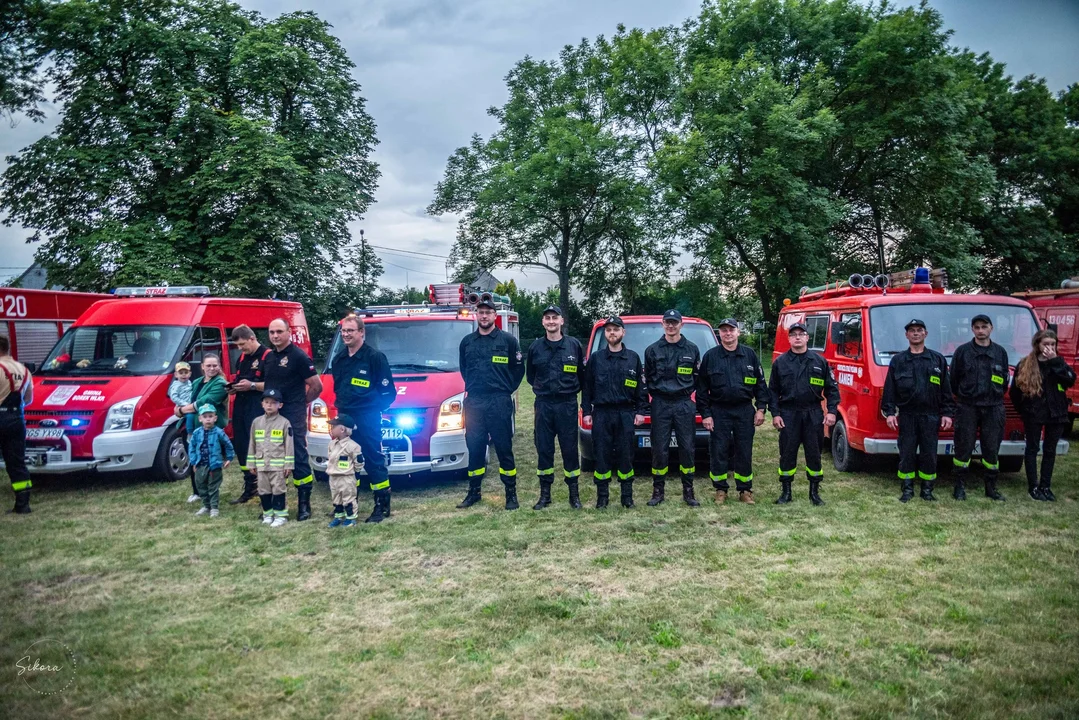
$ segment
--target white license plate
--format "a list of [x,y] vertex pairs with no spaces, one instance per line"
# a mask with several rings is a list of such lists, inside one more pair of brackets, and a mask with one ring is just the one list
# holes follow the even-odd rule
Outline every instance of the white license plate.
[[63,428],[28,428],[26,431],[26,439],[31,440],[36,440],[49,439],[47,440],[63,439],[65,431]]
[[[639,447],[647,448],[651,447],[651,441],[650,436],[642,436],[638,438],[638,443]],[[676,437],[672,436],[670,440],[669,447],[676,448],[678,447],[678,445]]]
[[405,436],[403,430],[396,428],[382,428],[382,440],[393,439],[401,439]]

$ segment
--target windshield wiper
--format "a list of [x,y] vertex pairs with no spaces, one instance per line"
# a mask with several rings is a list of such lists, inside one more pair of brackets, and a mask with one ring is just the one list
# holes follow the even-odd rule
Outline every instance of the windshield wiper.
[[132,376],[136,374],[132,370],[125,368],[120,368],[112,366],[100,367],[102,366],[89,366],[85,368],[75,368],[71,374],[111,374]]
[[400,368],[424,371],[441,372],[449,372],[449,370],[435,366],[416,363],[390,363],[390,368]]

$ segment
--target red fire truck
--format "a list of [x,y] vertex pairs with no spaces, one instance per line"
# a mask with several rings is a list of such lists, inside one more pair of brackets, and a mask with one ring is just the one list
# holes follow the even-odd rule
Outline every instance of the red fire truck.
[[[1074,371],[1079,372],[1079,277],[1063,280],[1059,289],[1019,292],[1013,295],[1024,299],[1032,305],[1035,313],[1045,326],[1054,329],[1058,337],[1058,355],[1065,359]],[[1069,413],[1073,422],[1079,415],[1079,383],[1069,390],[1068,395],[1071,401]]]
[[[471,292],[462,284],[442,284],[429,286],[429,301],[424,303],[369,307],[355,310],[365,323],[365,342],[386,355],[394,376],[398,398],[383,416],[382,436],[390,475],[404,475],[429,471],[457,476],[467,471],[468,455],[465,443],[463,411],[464,383],[459,366],[459,347],[461,340],[475,329],[474,306],[483,297],[495,300],[499,328],[519,338],[519,319],[508,297]],[[333,358],[344,346],[338,331],[332,340],[323,377],[323,393],[311,406],[308,441],[311,463],[318,479],[324,479],[329,445],[328,421],[334,414],[335,395],[331,373]]]
[[9,337],[13,357],[34,369],[47,355],[58,339],[83,312],[94,303],[112,297],[105,294],[99,294],[13,288],[0,288],[0,334]]
[[[830,433],[833,461],[837,471],[856,471],[866,455],[898,455],[897,434],[889,429],[879,407],[890,358],[907,348],[904,326],[912,317],[925,321],[928,331],[927,346],[950,358],[958,346],[971,340],[971,317],[984,313],[993,320],[993,341],[1007,349],[1011,370],[1030,349],[1031,338],[1040,326],[1029,304],[1020,299],[1000,296],[945,293],[946,277],[943,271],[921,268],[888,276],[852,275],[847,281],[803,290],[796,302],[786,301],[779,318],[773,359],[789,349],[787,329],[794,321],[806,324],[810,338],[809,347],[821,353],[828,361],[840,390],[839,420]],[[1000,450],[1000,470],[1013,473],[1021,469],[1025,444],[1022,423],[1007,399],[1005,437]],[[953,433],[941,433],[937,453],[948,456],[953,453]],[[1057,453],[1067,453],[1068,443],[1061,440]]]
[[187,475],[189,457],[167,393],[176,361],[185,360],[191,365],[193,378],[200,377],[203,354],[210,352],[220,355],[225,376],[232,374],[240,353],[227,342],[233,328],[247,323],[268,347],[268,325],[273,319],[283,318],[291,324],[293,342],[310,354],[305,316],[301,304],[282,301],[209,297],[208,287],[117,288],[115,298],[96,302],[65,332],[34,375],[34,401],[26,407],[27,457],[32,474],[96,471],[149,470],[160,479],[175,481]]

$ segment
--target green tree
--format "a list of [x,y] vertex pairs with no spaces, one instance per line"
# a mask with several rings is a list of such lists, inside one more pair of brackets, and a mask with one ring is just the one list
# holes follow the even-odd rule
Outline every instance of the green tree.
[[15,113],[22,113],[36,121],[43,119],[44,115],[37,105],[46,99],[41,90],[41,80],[39,74],[40,54],[37,43],[38,24],[42,16],[43,4],[40,0],[6,0],[0,6],[0,115],[7,115],[13,124]]

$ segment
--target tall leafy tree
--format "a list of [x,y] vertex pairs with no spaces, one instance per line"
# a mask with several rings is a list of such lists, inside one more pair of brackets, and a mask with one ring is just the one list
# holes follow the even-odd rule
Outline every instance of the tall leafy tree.
[[37,44],[38,25],[42,15],[42,0],[5,0],[0,6],[0,116],[6,115],[13,122],[15,113],[22,113],[34,120],[42,120],[43,113],[37,104],[45,99],[42,93],[39,72],[41,54]]

